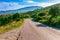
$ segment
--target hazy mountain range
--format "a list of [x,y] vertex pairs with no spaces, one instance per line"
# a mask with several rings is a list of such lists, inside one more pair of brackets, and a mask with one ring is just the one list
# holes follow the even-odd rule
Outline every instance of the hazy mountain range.
[[28,6],[30,7],[26,7],[15,10],[11,10],[5,11],[0,11],[0,14],[11,13],[22,12],[34,11],[33,10],[44,8],[40,6]]

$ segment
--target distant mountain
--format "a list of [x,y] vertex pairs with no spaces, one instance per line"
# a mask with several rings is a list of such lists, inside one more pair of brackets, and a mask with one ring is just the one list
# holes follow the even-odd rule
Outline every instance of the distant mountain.
[[26,7],[15,10],[11,10],[5,11],[0,11],[0,14],[11,13],[22,12],[34,11],[33,10],[44,8],[40,6],[28,6],[30,7]]
[[20,9],[20,12],[32,11],[36,9],[41,9],[43,7],[37,6],[31,6],[29,7],[22,8],[17,10],[19,11]]

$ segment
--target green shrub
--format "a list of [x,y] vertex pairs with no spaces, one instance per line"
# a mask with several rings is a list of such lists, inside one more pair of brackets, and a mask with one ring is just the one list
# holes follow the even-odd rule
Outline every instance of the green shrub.
[[14,14],[13,15],[13,20],[18,20],[20,18],[20,14],[18,13]]
[[23,14],[22,16],[18,13],[17,13],[10,15],[11,14],[5,15],[0,15],[0,26],[5,25],[9,23],[14,21],[18,21],[23,18]]
[[46,20],[42,19],[44,20],[39,20],[39,22],[44,23],[48,21]]

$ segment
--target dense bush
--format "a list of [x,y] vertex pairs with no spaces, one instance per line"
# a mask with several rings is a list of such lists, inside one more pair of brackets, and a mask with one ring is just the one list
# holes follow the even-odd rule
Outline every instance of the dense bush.
[[20,20],[20,15],[21,14],[17,13],[13,15],[12,19],[18,21]]
[[46,23],[48,21],[44,19],[45,20],[41,20],[38,22],[42,23]]
[[[49,9],[47,13],[45,12],[44,14],[44,11],[40,12],[36,11],[37,12],[33,14],[33,16],[34,20],[35,20],[42,23],[47,24],[47,25],[55,27],[60,28],[60,10],[59,6],[55,6],[50,8]],[[46,11],[46,10],[45,9],[45,11]]]
[[10,15],[11,14],[7,15],[0,15],[0,26],[3,25],[5,25],[13,21],[18,21],[23,18],[22,17],[19,13],[18,13],[17,13]]

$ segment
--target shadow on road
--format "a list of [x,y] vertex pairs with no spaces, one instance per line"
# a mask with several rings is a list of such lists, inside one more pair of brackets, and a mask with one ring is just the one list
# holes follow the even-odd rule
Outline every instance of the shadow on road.
[[[52,26],[50,26],[45,24],[39,23],[41,24],[36,24],[36,27],[48,27],[53,28],[59,30],[60,30],[60,28]],[[33,22],[37,22],[38,21],[32,20]]]
[[59,28],[48,26],[44,24],[38,24],[35,26],[40,27],[48,27],[53,28],[59,30],[60,30],[60,28]]
[[60,30],[60,28],[52,27],[53,26],[48,26],[44,24],[38,24],[35,26],[40,27],[48,27],[53,28],[59,30]]
[[40,27],[47,27],[47,25],[43,24],[38,24],[35,26]]
[[[38,27],[47,27],[47,25],[41,23],[39,24],[35,25]],[[33,22],[38,22],[36,21],[32,19]]]
[[37,21],[32,19],[33,22],[37,22]]

